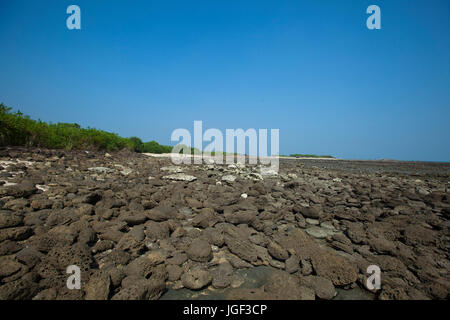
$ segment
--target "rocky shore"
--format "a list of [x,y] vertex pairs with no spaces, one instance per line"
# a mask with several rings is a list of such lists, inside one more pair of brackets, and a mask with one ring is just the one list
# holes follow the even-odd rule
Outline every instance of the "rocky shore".
[[[219,292],[224,299],[335,299],[343,292],[358,289],[374,299],[448,299],[450,286],[449,263],[450,164],[301,160],[281,159],[279,174],[261,174],[258,166],[204,164],[174,166],[169,159],[128,152],[109,154],[95,152],[5,148],[0,150],[0,299],[155,299],[176,297],[175,292],[189,292],[206,297]],[[371,264],[381,268],[381,289],[371,291],[366,288],[367,268]],[[68,265],[77,265],[81,270],[81,289],[67,289]]]

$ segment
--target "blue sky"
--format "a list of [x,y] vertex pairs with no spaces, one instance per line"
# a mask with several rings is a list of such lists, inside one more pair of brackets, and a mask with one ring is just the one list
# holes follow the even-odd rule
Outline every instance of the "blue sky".
[[[337,1],[327,0],[289,1],[203,0],[161,1],[84,0],[58,1],[0,1],[0,101],[33,117],[52,122],[72,122],[118,133],[123,136],[138,136],[145,141],[154,139],[163,144],[171,144],[170,135],[175,128],[193,129],[193,120],[202,120],[204,128],[276,128],[280,129],[280,154],[303,153],[330,154],[343,158],[450,161],[450,0],[415,1],[405,0]],[[68,30],[66,8],[74,3],[81,8],[82,30]],[[374,3],[381,8],[382,30],[368,30],[366,8]]]

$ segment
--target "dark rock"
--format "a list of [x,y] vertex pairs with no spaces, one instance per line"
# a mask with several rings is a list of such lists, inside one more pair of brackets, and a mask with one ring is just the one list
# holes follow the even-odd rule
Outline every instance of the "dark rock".
[[75,210],[77,214],[81,216],[86,215],[93,215],[94,213],[94,206],[91,204],[83,203]]
[[13,227],[17,227],[23,223],[23,216],[20,214],[16,213],[12,211],[2,210],[0,210],[0,229]]
[[9,257],[3,256],[4,257],[0,257],[0,280],[3,278],[10,276],[22,269],[22,264]]
[[39,289],[38,287],[36,275],[33,273],[28,273],[19,279],[5,284],[0,287],[0,300],[29,300],[33,298],[37,293]]
[[175,208],[164,206],[158,206],[146,212],[147,217],[151,220],[159,222],[164,221],[171,219],[176,218],[177,213]]
[[128,212],[124,213],[119,216],[119,220],[124,221],[130,226],[133,226],[142,224],[148,219],[146,215],[142,213],[135,213]]
[[356,281],[358,276],[357,267],[349,262],[348,260],[341,256],[328,250],[320,250],[313,255],[312,260],[312,264],[315,271],[317,275],[331,280],[334,285],[341,286],[345,285],[350,284]]
[[157,300],[164,292],[166,287],[165,282],[160,279],[141,279],[129,287],[123,288],[116,294],[112,298],[112,300]]
[[222,263],[213,271],[213,275],[212,286],[217,289],[222,289],[228,287],[231,283],[231,276],[233,272],[233,269],[230,263],[226,262],[223,263]]
[[7,255],[11,255],[17,252],[22,249],[22,245],[21,245],[14,241],[7,240],[0,243],[0,256]]
[[209,227],[213,227],[218,221],[218,219],[214,214],[214,210],[210,208],[205,208],[201,209],[200,213],[195,216],[192,221],[192,225],[195,227],[199,227],[205,229]]
[[290,273],[291,274],[296,272],[300,270],[300,260],[299,258],[295,256],[292,256],[285,260],[285,266],[286,272]]
[[251,243],[248,241],[237,238],[233,238],[229,236],[225,236],[225,242],[229,250],[236,255],[246,261],[251,262],[249,263],[254,262],[257,260],[257,256],[256,251]]
[[269,278],[265,286],[264,287],[264,291],[268,294],[271,299],[276,300],[315,300],[315,295],[313,290],[305,286],[300,285],[298,278],[291,275],[284,271],[275,271]]
[[32,229],[29,227],[25,226],[23,227],[17,227],[4,229],[0,229],[0,242],[7,240],[17,241],[21,241],[26,239],[30,237],[33,233]]
[[195,239],[191,244],[188,249],[187,254],[190,259],[194,261],[203,262],[207,262],[211,260],[213,256],[212,253],[211,246],[207,241],[200,239]]
[[328,279],[318,276],[309,276],[300,278],[300,284],[313,289],[317,297],[320,299],[328,300],[333,299],[336,294],[336,291],[332,282]]
[[20,262],[25,264],[26,265],[31,268],[35,266],[35,265],[39,263],[44,255],[33,247],[26,247],[18,252],[16,255],[16,259]]
[[53,201],[46,199],[36,199],[31,201],[30,206],[32,209],[37,210],[49,209],[52,208],[53,202]]
[[211,275],[208,271],[200,269],[193,269],[195,270],[190,270],[182,275],[181,280],[183,284],[186,288],[194,290],[198,290],[206,286],[211,283],[212,279]]
[[16,198],[24,198],[28,197],[37,192],[37,189],[34,184],[30,181],[23,181],[22,183],[15,185],[4,187],[0,187],[0,197],[7,196],[12,196]]
[[324,214],[323,210],[321,205],[317,204],[316,205],[306,206],[298,206],[294,207],[294,212],[296,213],[300,213],[303,217],[308,218],[317,219],[321,218]]
[[237,211],[239,212],[229,213],[224,215],[227,222],[237,225],[240,224],[250,224],[255,220],[257,213],[258,212],[252,211]]
[[166,267],[168,274],[168,280],[171,281],[178,281],[183,273],[183,269],[177,265],[171,264]]
[[109,240],[100,240],[92,247],[92,251],[94,254],[97,253],[103,252],[107,250],[113,249],[115,244],[114,243],[113,241]]
[[289,254],[287,250],[283,248],[277,243],[273,241],[270,241],[267,249],[268,249],[269,254],[276,259],[283,261],[289,258]]
[[182,265],[186,260],[187,262],[188,256],[184,253],[177,253],[172,256],[174,257],[172,257],[167,260],[167,264],[180,265]]
[[87,300],[107,300],[110,294],[111,288],[111,280],[109,275],[104,273],[99,272],[95,276],[91,276],[89,280],[84,289],[86,293],[84,298]]
[[160,239],[165,239],[169,237],[169,228],[167,224],[163,222],[160,222],[150,221],[146,223],[145,232],[148,238],[154,241]]

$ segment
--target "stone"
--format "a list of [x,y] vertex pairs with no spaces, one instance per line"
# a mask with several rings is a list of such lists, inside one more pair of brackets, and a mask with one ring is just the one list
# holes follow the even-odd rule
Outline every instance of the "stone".
[[17,198],[26,198],[36,193],[38,189],[35,186],[31,181],[23,181],[22,183],[18,184],[5,186],[5,185],[0,187],[0,197],[9,196],[11,196]]
[[294,207],[294,212],[302,214],[305,218],[317,219],[321,218],[323,214],[323,210],[321,205],[317,204],[316,205],[306,206],[302,206],[302,205]]
[[86,215],[93,215],[94,211],[94,206],[91,204],[83,203],[76,209],[76,213],[81,216]]
[[307,223],[311,225],[318,225],[320,224],[318,219],[305,218],[307,219],[305,219],[306,223]]
[[195,176],[189,175],[182,173],[175,173],[177,174],[168,175],[161,177],[164,179],[172,180],[177,181],[182,181],[191,182],[197,180],[197,179]]
[[22,245],[17,243],[17,242],[9,240],[4,240],[6,241],[0,242],[0,256],[9,255],[13,254],[21,250],[22,249]]
[[298,279],[284,271],[274,271],[268,280],[264,287],[264,291],[268,294],[271,299],[276,300],[315,300],[315,294],[313,290],[305,286],[300,285]]
[[14,212],[5,210],[0,210],[0,229],[7,228],[16,227],[22,224],[23,222],[23,216]]
[[229,250],[237,256],[242,259],[251,263],[251,262],[255,262],[257,260],[257,256],[256,251],[253,246],[249,241],[246,241],[241,239],[235,238],[228,236],[225,237],[225,242]]
[[200,269],[193,269],[195,270],[190,270],[181,276],[181,280],[183,284],[186,288],[194,290],[198,290],[206,286],[211,283],[212,279],[211,275],[208,271]]
[[4,256],[0,258],[0,279],[10,276],[22,269],[22,264],[13,260],[14,259]]
[[146,223],[145,228],[145,233],[148,238],[154,241],[156,240],[160,240],[168,238],[170,232],[167,223],[161,222],[150,221]]
[[4,229],[0,229],[0,242],[7,240],[17,241],[21,241],[26,239],[30,237],[33,233],[32,228],[31,228],[27,226],[23,226],[25,227],[17,227]]
[[16,253],[16,258],[19,262],[23,263],[30,268],[34,267],[35,265],[39,263],[44,256],[44,254],[43,254],[34,248],[32,247],[26,247]]
[[200,213],[195,216],[192,221],[192,225],[195,227],[199,227],[205,229],[209,227],[213,227],[218,221],[218,219],[214,214],[214,210],[210,208],[205,208],[201,209]]
[[114,173],[115,171],[116,170],[104,167],[92,167],[87,169],[90,170],[88,171],[99,173]]
[[232,183],[236,180],[236,176],[230,175],[226,175],[222,176],[221,180],[225,182]]
[[268,246],[267,248],[270,255],[276,259],[283,261],[289,258],[289,254],[287,250],[283,248],[277,243],[273,241],[270,241]]
[[179,280],[180,278],[183,273],[183,269],[177,265],[172,264],[167,266],[166,267],[166,268],[168,272],[168,280],[173,282]]
[[86,285],[85,290],[86,293],[85,298],[87,300],[107,300],[109,297],[111,289],[111,280],[109,275],[104,273],[100,273],[90,277],[89,281]]
[[300,259],[294,255],[290,257],[285,261],[285,266],[286,272],[290,273],[291,274],[296,272],[300,270]]
[[129,226],[133,226],[142,224],[149,218],[143,213],[136,213],[129,212],[122,214],[119,216],[119,220],[126,222],[128,225]]
[[175,218],[177,214],[176,209],[166,206],[158,206],[146,212],[147,217],[151,220],[159,222],[164,221]]
[[112,300],[155,300],[159,299],[164,292],[166,288],[165,282],[161,279],[155,278],[156,279],[149,278],[151,279],[141,279],[134,282],[131,286],[123,288],[116,294],[112,298]]
[[233,268],[229,262],[223,262],[213,271],[213,275],[212,286],[217,289],[223,289],[227,287],[231,284],[231,276],[233,272]]
[[312,265],[317,275],[331,280],[334,285],[338,286],[342,286],[350,284],[356,281],[358,276],[358,270],[356,266],[352,264],[345,258],[329,250],[321,250],[315,253],[312,257]]
[[167,259],[167,264],[180,265],[187,261],[188,257],[185,253],[175,253],[172,258]]
[[334,233],[328,229],[323,228],[316,226],[312,226],[307,228],[306,228],[305,232],[315,238],[321,239],[326,238],[332,235]]
[[319,299],[330,300],[335,297],[337,293],[333,284],[331,280],[318,276],[307,276],[300,278],[300,284],[301,284],[310,288],[313,289],[316,295]]
[[190,259],[194,261],[201,262],[207,262],[211,260],[213,256],[211,248],[211,245],[206,241],[202,239],[195,239],[191,244],[188,249],[187,254]]

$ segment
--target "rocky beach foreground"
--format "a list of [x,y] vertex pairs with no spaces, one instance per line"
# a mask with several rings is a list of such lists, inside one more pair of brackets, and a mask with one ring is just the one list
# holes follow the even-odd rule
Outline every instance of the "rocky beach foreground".
[[[262,174],[259,166],[232,164],[174,165],[170,159],[129,152],[110,153],[10,148],[2,148],[0,152],[0,299],[29,299],[42,300],[65,299],[268,299],[448,299],[450,287],[449,263],[450,163],[281,159],[279,174]],[[381,290],[369,290],[366,286],[369,265],[379,266],[381,273]],[[67,267],[73,265],[81,269],[81,289],[69,289]]]

